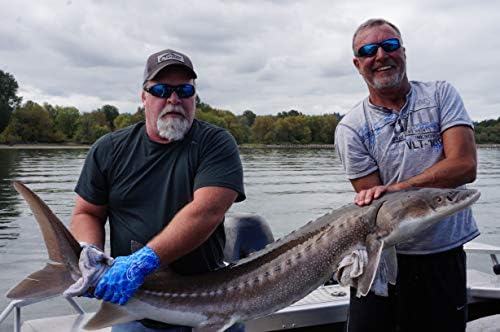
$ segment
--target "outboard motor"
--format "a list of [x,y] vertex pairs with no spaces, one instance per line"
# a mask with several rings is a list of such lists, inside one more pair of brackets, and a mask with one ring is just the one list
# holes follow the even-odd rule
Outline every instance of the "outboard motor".
[[230,263],[240,259],[246,257],[251,253],[259,250],[263,248],[268,244],[274,241],[273,235],[269,225],[263,218],[255,214],[243,213],[227,215],[224,222],[226,240],[226,244],[224,250],[224,255],[225,261]]

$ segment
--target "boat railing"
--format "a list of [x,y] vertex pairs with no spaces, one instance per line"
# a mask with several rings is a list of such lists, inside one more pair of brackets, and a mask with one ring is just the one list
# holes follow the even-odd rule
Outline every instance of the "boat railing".
[[[32,304],[48,300],[48,297],[43,297],[45,298],[37,299],[15,300],[11,301],[5,309],[1,312],[0,317],[0,324],[5,320],[12,311],[14,311],[14,332],[21,332],[21,308]],[[84,314],[85,312],[77,302],[73,298],[67,297],[65,298],[78,314]]]
[[483,243],[472,241],[474,242],[469,242],[464,245],[464,250],[468,253],[481,254],[485,254],[489,255],[492,261],[493,266],[492,267],[494,275],[500,275],[500,264],[497,255],[500,255],[500,247],[495,246]]

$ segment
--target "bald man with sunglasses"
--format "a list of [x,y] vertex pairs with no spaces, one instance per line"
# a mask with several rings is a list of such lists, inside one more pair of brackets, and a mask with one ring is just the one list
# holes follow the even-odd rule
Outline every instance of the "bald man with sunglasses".
[[[145,67],[141,97],[145,110],[145,121],[103,136],[94,144],[89,152],[75,190],[77,194],[76,203],[71,221],[71,232],[84,246],[93,245],[103,250],[105,238],[105,222],[109,220],[111,254],[115,259],[111,267],[99,280],[92,296],[123,306],[141,285],[146,277],[162,267],[168,267],[180,274],[187,275],[207,272],[223,266],[223,251],[225,240],[223,225],[224,216],[233,202],[244,201],[243,173],[238,148],[234,139],[227,131],[215,126],[195,119],[195,80],[197,76],[189,56],[174,50],[167,49],[150,55]],[[192,331],[190,327],[169,325],[149,320],[114,325],[112,332],[135,331],[159,331],[182,332]],[[132,253],[131,246],[134,241],[145,245],[140,249]],[[226,331],[243,331],[244,327],[239,324]]]
[[[336,129],[335,138],[336,149],[349,179],[356,192],[355,204],[366,205],[385,193],[419,187],[459,188],[475,180],[477,164],[473,125],[456,90],[446,81],[423,82],[409,81],[406,72],[406,52],[399,29],[394,24],[382,19],[371,19],[360,25],[353,37],[354,65],[367,84],[369,96],[353,108],[341,121]],[[465,331],[467,315],[466,282],[466,258],[462,245],[480,234],[469,207],[450,217],[408,242],[397,245],[397,280],[390,280],[385,272],[392,265],[382,260],[376,281],[395,282],[376,294],[374,289],[364,298],[357,298],[352,289],[347,331]]]

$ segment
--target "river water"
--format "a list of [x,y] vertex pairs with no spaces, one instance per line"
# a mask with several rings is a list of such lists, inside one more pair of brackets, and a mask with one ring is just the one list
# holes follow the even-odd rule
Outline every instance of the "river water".
[[[52,150],[30,149],[10,150],[0,148],[0,311],[4,309],[10,301],[3,296],[10,288],[30,273],[42,267],[46,259],[46,250],[37,225],[27,205],[11,184],[14,179],[25,183],[45,201],[66,225],[68,225],[75,196],[73,190],[88,150],[82,149],[56,149]],[[254,213],[261,215],[269,222],[275,237],[280,237],[314,219],[353,200],[352,188],[346,179],[334,149],[252,149],[242,148],[241,153],[245,174],[246,201],[233,205],[230,211]],[[500,212],[500,149],[478,148],[479,166],[477,180],[468,187],[481,190],[482,195],[479,201],[472,207],[481,231],[477,241],[500,246],[500,223],[498,219]],[[74,313],[68,304],[60,297],[22,309],[23,319],[28,319]],[[481,261],[482,257],[471,255],[468,265],[484,270],[489,268],[488,261]],[[79,303],[87,310],[95,310],[97,301],[79,298]],[[13,331],[11,318],[0,325],[0,331]]]

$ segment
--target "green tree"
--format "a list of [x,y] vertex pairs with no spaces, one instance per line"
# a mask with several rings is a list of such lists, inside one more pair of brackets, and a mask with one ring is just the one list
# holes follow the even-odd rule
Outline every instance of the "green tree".
[[307,126],[310,128],[312,141],[313,143],[332,144],[334,143],[334,134],[336,126],[338,123],[338,117],[332,114],[325,114],[327,115],[315,116],[307,116]]
[[98,138],[107,133],[110,132],[105,114],[101,111],[94,111],[90,113],[85,113],[80,116],[78,123],[78,128],[75,135],[75,140],[80,143],[87,144],[91,144],[95,142]]
[[0,71],[0,133],[6,128],[9,122],[11,115],[15,108],[19,106],[21,102],[21,98],[17,96],[18,84],[14,77],[10,74],[1,70]]
[[240,115],[241,122],[245,125],[249,127],[252,127],[254,123],[256,118],[256,114],[250,110],[245,110],[241,116]]
[[57,113],[56,108],[50,104],[46,102],[44,102],[42,107],[47,111],[52,121],[56,121],[55,120]]
[[279,112],[277,115],[278,118],[291,117],[299,116],[303,116],[304,115],[300,112],[296,110],[291,110],[287,112],[286,111],[282,112]]
[[66,139],[73,139],[75,135],[78,128],[78,121],[80,117],[79,110],[74,107],[69,107],[55,106],[55,111],[54,128],[56,132],[61,132]]
[[255,143],[270,144],[276,142],[275,122],[276,122],[275,117],[271,116],[257,116],[254,124],[251,129],[252,133],[253,142]]
[[133,119],[135,124],[136,123],[141,121],[145,121],[145,110],[143,106],[139,106],[141,107],[138,107],[136,113],[133,114]]
[[122,113],[115,118],[114,122],[116,129],[121,129],[127,127],[137,122],[134,121],[134,117],[132,114],[128,113]]
[[276,141],[282,143],[303,144],[307,144],[311,142],[311,130],[307,125],[305,116],[287,116],[289,117],[280,118],[279,117],[275,124]]
[[5,142],[16,143],[24,142],[25,143],[48,142],[54,142],[56,137],[53,134],[53,123],[48,112],[41,106],[31,101],[28,101],[23,105],[15,109],[11,116],[9,124],[3,133],[2,138]]
[[100,109],[97,110],[100,111],[104,113],[106,119],[107,125],[110,131],[114,131],[115,130],[115,126],[114,121],[115,119],[119,114],[118,108],[114,106],[110,105],[105,105]]
[[500,144],[500,117],[495,120],[492,119],[484,120],[480,122],[475,122],[474,125],[475,130],[474,131],[476,143],[481,144]]

